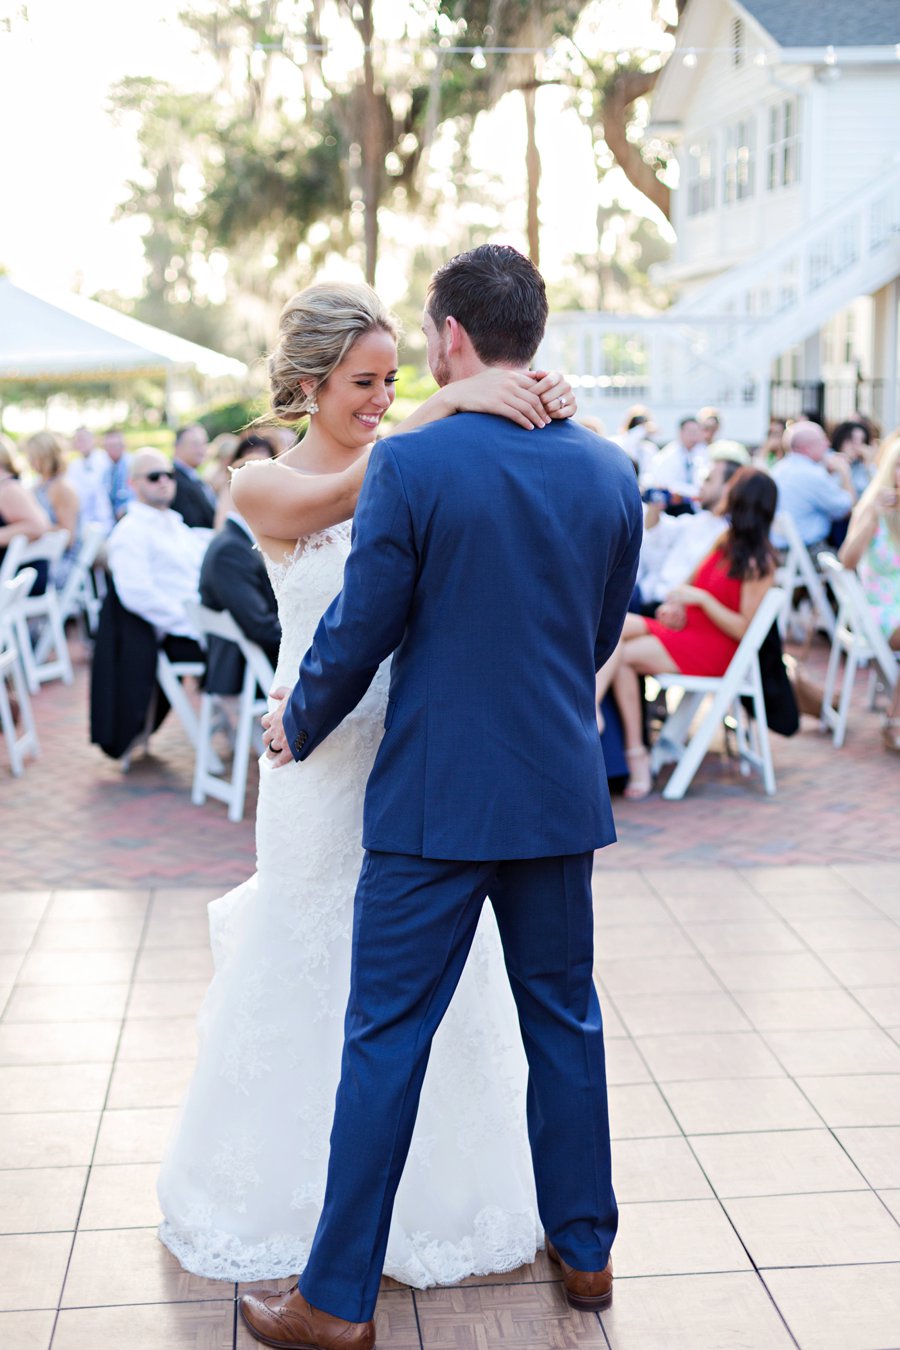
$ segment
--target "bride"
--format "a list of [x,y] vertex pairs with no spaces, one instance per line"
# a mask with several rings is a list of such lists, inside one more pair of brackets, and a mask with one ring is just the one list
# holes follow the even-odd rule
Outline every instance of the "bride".
[[[382,731],[389,682],[386,663],[355,710],[305,763],[275,768],[265,755],[260,764],[256,875],[209,907],[215,974],[200,1012],[200,1056],[160,1173],[161,1239],[186,1269],[207,1277],[239,1282],[297,1274],[305,1266],[323,1198],[334,1099],[339,1075],[349,977],[353,897],[362,855],[360,839],[364,790]],[[384,1272],[417,1288],[515,1268],[532,1260],[543,1241],[525,1126],[526,1067],[493,912],[488,905],[455,998],[434,1042],[411,1151],[397,1199]],[[310,416],[306,437],[277,460],[246,465],[233,478],[233,500],[258,540],[277,597],[282,633],[275,685],[291,686],[320,617],[341,587],[352,515],[377,427],[394,399],[398,337],[393,321],[369,287],[315,285],[294,297],[281,314],[279,340],[269,363],[273,414],[284,422]],[[494,371],[441,388],[391,434],[464,410],[497,413],[535,429],[575,408],[560,377]]]

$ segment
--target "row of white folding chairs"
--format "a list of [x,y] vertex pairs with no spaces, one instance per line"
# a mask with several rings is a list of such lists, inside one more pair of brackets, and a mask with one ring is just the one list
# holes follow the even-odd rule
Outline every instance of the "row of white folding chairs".
[[[37,577],[35,568],[25,568],[11,579],[0,581],[0,726],[7,748],[11,769],[14,776],[20,776],[24,769],[26,756],[38,757],[40,751],[23,660],[19,634],[21,615],[27,597]],[[10,689],[17,706],[17,715],[14,711]]]

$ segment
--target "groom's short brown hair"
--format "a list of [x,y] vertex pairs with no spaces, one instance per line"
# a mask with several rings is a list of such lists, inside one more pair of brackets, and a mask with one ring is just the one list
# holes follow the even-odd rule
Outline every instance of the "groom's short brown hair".
[[548,306],[544,281],[534,264],[515,249],[506,245],[483,245],[455,257],[436,271],[429,285],[426,308],[438,330],[448,317],[453,317],[466,331],[480,359],[487,364],[529,365],[543,336],[548,314]]

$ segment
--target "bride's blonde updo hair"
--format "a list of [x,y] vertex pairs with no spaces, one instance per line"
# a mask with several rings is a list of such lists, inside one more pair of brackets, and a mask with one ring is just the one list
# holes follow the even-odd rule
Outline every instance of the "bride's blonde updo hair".
[[[295,422],[307,414],[317,392],[359,339],[374,329],[382,329],[397,341],[398,325],[371,288],[362,284],[315,284],[292,297],[283,308],[279,321],[279,338],[268,362],[272,416],[286,422]],[[314,388],[309,394],[301,387],[301,381],[315,381]]]

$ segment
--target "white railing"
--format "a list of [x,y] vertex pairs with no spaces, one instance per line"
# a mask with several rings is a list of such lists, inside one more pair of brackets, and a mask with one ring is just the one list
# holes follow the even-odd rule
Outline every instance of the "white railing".
[[768,403],[767,374],[757,377],[720,360],[720,351],[732,339],[736,321],[730,318],[699,319],[690,323],[672,314],[650,317],[621,316],[598,312],[579,312],[552,317],[537,360],[542,367],[564,369],[576,390],[580,411],[601,417],[610,432],[616,429],[631,404],[649,404],[662,433],[670,435],[679,418],[705,404],[713,404],[721,410],[729,436],[757,440]]
[[896,163],[869,186],[852,195],[842,206],[830,209],[824,219],[799,230],[757,258],[736,267],[673,306],[673,314],[691,324],[699,314],[729,315],[738,322],[719,352],[722,360],[753,369],[816,331],[832,315],[859,295],[873,292],[900,272],[900,163]]
[[900,274],[900,161],[877,180],[819,221],[792,235],[756,259],[736,267],[659,316],[639,317],[586,311],[552,316],[539,357],[544,366],[563,368],[579,391],[580,407],[603,418],[611,431],[631,403],[647,403],[667,435],[681,415],[703,404],[715,404],[727,417],[727,435],[754,441],[764,434],[771,363],[787,348],[817,332],[830,317],[860,295],[871,293]]

